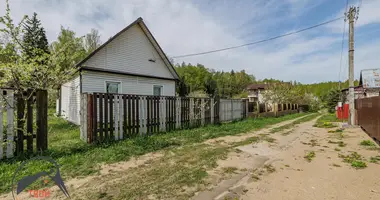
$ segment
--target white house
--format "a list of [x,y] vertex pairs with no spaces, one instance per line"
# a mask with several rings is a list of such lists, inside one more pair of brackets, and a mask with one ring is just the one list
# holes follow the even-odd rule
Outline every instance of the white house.
[[266,84],[252,84],[247,87],[248,95],[249,102],[256,102],[263,103],[264,99],[263,97],[263,93],[264,93],[267,88],[268,90],[268,85]]
[[80,113],[80,94],[97,92],[112,93],[134,94],[139,95],[152,95],[175,96],[176,83],[178,79],[178,75],[171,63],[147,27],[142,18],[138,19],[111,38],[83,60],[77,64],[78,70],[78,74],[70,81],[64,84],[60,87],[59,96],[57,100],[57,113],[61,115],[69,121],[79,125]]

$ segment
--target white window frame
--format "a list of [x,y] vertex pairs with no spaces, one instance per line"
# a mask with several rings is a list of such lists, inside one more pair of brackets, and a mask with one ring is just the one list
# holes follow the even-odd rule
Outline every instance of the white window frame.
[[104,83],[104,92],[107,93],[107,82],[114,83],[119,83],[120,84],[120,88],[119,89],[118,94],[122,94],[122,82],[120,81],[109,80],[105,80]]
[[157,87],[161,87],[161,95],[159,96],[165,96],[163,95],[164,93],[164,86],[162,85],[153,85],[152,88],[152,95],[154,95],[154,88]]

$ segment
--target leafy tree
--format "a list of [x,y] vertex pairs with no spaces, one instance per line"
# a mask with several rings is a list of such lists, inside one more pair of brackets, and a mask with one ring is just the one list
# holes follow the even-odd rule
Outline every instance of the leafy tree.
[[205,89],[206,93],[210,96],[208,97],[215,97],[217,94],[217,84],[215,80],[213,80],[211,76],[209,77],[208,78],[205,83]]
[[178,64],[175,66],[178,73],[189,88],[189,93],[197,91],[201,91],[205,92],[210,96],[217,96],[224,98],[229,98],[237,96],[244,95],[242,96],[247,96],[246,89],[249,84],[253,83],[255,79],[253,75],[248,74],[243,70],[239,72],[235,72],[233,69],[231,72],[216,71],[212,69],[206,68],[204,65],[198,64],[197,65],[187,64],[183,62],[182,64]]
[[292,99],[295,92],[296,94],[296,92],[293,87],[289,84],[287,83],[277,82],[273,82],[269,84],[268,85],[268,86],[262,94],[264,99],[264,101],[272,103],[292,103],[293,99]]
[[[64,45],[62,45],[60,49],[52,52],[50,54],[45,51],[47,49],[41,49],[28,43],[24,43],[22,32],[24,22],[27,16],[23,17],[19,24],[14,24],[12,19],[8,0],[6,0],[5,15],[0,17],[0,32],[4,34],[7,39],[6,43],[2,44],[0,50],[0,73],[2,76],[0,80],[0,87],[14,87],[17,93],[22,94],[27,89],[46,89],[58,86],[72,77],[75,71],[73,68],[63,68],[66,66],[60,65],[65,61],[70,59],[74,55],[69,54],[67,50],[73,46],[73,43],[69,42]],[[34,58],[27,55],[36,55]],[[24,99],[28,99],[28,96],[23,96]]]
[[62,67],[60,69],[64,71],[66,70],[70,71],[74,69],[76,63],[77,63],[83,59],[87,54],[83,42],[82,37],[76,37],[76,36],[75,32],[67,28],[65,28],[61,26],[61,31],[56,41],[53,42],[50,47],[50,50],[54,55],[63,54],[63,55],[62,59],[60,59],[58,64]]
[[325,103],[325,105],[329,112],[333,113],[334,111],[335,113],[335,108],[340,100],[341,95],[341,91],[337,89],[331,89],[324,97],[323,99]]
[[84,40],[84,47],[88,55],[89,54],[91,53],[99,47],[101,46],[100,36],[98,30],[94,29],[91,29],[91,32],[85,35]]
[[181,77],[176,89],[177,89],[177,92],[180,97],[184,97],[188,95],[189,94],[189,90],[188,87],[185,82],[184,82],[182,77]]

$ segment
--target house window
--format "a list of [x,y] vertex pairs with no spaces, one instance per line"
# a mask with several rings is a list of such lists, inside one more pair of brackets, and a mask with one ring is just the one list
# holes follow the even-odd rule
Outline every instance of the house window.
[[106,81],[106,93],[121,93],[121,83],[119,82]]
[[156,96],[161,96],[162,94],[162,90],[163,86],[158,85],[154,85],[153,88],[153,95]]

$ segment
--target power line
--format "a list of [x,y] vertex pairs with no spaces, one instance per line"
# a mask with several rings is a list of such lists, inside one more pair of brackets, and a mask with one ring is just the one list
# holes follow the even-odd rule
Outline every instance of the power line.
[[[339,77],[339,89],[341,89],[341,79],[342,63],[343,55],[344,43],[345,31],[346,23],[346,19],[344,20],[343,31],[342,36],[341,51],[340,62]],[[348,4],[349,0],[346,1],[345,10],[345,15],[346,17],[348,6]]]
[[220,49],[213,50],[197,53],[188,54],[176,56],[172,56],[171,58],[178,58],[189,57],[194,56],[208,54],[223,51],[239,48],[243,47],[257,44],[273,40],[284,37],[292,35],[309,30],[314,28],[328,24],[344,18],[345,17],[338,17],[340,18],[333,19],[325,22],[296,31],[281,35],[258,41],[253,42],[240,45],[236,46],[229,47]]

